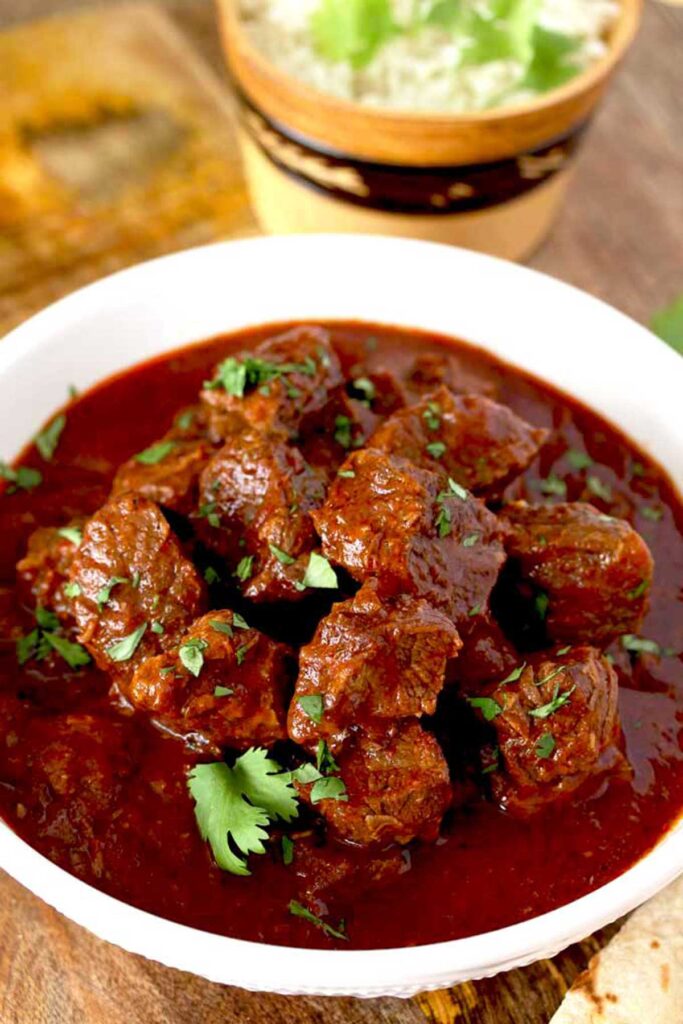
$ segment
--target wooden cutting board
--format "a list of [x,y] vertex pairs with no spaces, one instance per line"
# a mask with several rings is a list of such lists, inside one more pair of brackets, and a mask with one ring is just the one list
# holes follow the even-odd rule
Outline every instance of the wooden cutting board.
[[[52,300],[100,276],[143,259],[191,245],[255,232],[233,137],[231,96],[165,14],[150,4],[129,4],[38,22],[0,35],[0,334]],[[593,937],[555,958],[493,979],[423,995],[408,1001],[293,998],[256,995],[214,985],[130,955],[96,939],[58,915],[0,872],[0,1023],[5,1024],[255,1024],[274,1021],[284,1024],[546,1024],[568,986],[615,928]],[[681,147],[677,133],[682,64],[667,66],[659,59],[669,39],[683,39],[683,18],[649,9],[642,43],[620,90],[614,89],[610,111],[598,121],[568,209],[552,239],[533,263],[606,297],[639,317],[673,295],[681,268],[680,225],[673,214],[680,206]],[[181,20],[216,53],[212,15],[202,0],[182,0]],[[640,143],[626,163],[621,160],[624,131]],[[53,10],[63,0],[31,0],[30,9]],[[10,16],[21,9],[26,0],[14,0]]]
[[255,232],[231,124],[231,98],[163,12],[150,5],[123,5],[108,10],[50,19],[0,34],[0,333],[63,294],[122,267],[172,250]]

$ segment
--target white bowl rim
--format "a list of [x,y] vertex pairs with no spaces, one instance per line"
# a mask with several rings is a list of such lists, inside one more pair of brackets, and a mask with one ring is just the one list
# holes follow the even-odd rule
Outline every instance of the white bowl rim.
[[[683,823],[680,819],[655,847],[619,877],[574,902],[527,921],[484,934],[421,946],[374,950],[313,950],[251,942],[207,933],[154,916],[104,894],[57,867],[19,838],[4,822],[0,823],[0,866],[39,897],[93,933],[129,951],[215,981],[254,990],[285,993],[370,996],[389,995],[404,996],[495,973],[551,955],[639,905],[683,872]],[[265,263],[293,280],[292,265],[312,271],[327,258],[348,270],[359,293],[364,289],[362,274],[386,260],[400,280],[403,264],[435,274],[440,285],[461,274],[466,288],[488,282],[500,288],[509,302],[518,299],[538,330],[537,313],[523,306],[524,297],[544,296],[543,304],[574,312],[578,322],[594,323],[596,331],[608,324],[620,340],[632,386],[656,382],[661,416],[668,416],[675,428],[669,428],[677,443],[683,436],[683,414],[677,400],[683,381],[683,361],[642,327],[593,297],[543,274],[489,256],[425,242],[373,236],[304,235],[225,242],[173,254],[119,272],[62,299],[7,335],[0,346],[0,395],[7,375],[65,332],[75,331],[85,315],[94,315],[109,302],[113,309],[126,307],[133,293],[145,309],[160,298],[151,285],[173,282],[174,277],[199,281],[201,274],[252,271]],[[252,323],[321,318],[312,299],[310,316],[252,316]],[[374,317],[375,322],[409,324],[397,287],[391,294],[401,308],[399,316]],[[462,336],[463,330],[434,328],[426,315],[414,318],[411,325]],[[374,319],[354,314],[353,294],[334,319]],[[540,349],[531,371],[552,380]],[[665,465],[680,487],[681,481],[673,455]],[[572,339],[567,324],[556,326],[564,344]],[[471,329],[465,337],[486,348],[486,340]],[[652,426],[649,422],[640,431],[640,444]],[[201,334],[187,336],[186,343],[201,339]],[[608,399],[621,409],[614,395]]]

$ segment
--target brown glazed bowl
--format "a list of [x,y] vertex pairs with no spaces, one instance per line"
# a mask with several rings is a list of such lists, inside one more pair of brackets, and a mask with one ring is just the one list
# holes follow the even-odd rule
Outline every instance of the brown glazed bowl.
[[451,243],[515,260],[529,255],[547,235],[567,190],[574,156],[607,83],[636,33],[643,0],[621,0],[622,10],[612,30],[606,55],[565,85],[524,104],[474,113],[442,114],[379,110],[328,96],[283,73],[255,48],[239,20],[236,0],[217,0],[224,45],[239,99],[241,147],[254,210],[263,230],[273,233],[337,231],[400,235]]

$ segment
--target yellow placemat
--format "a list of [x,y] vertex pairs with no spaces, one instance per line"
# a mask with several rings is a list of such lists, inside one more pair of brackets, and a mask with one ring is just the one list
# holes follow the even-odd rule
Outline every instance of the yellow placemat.
[[39,21],[0,35],[0,334],[63,294],[116,269],[159,254],[225,237],[255,233],[233,134],[231,96],[162,11],[148,4],[128,4],[106,9]]

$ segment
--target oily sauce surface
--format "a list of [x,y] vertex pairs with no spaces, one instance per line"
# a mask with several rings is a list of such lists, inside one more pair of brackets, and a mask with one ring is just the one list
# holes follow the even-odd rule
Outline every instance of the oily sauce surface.
[[[406,856],[406,872],[388,887],[350,899],[345,915],[349,949],[411,945],[461,937],[515,923],[552,909],[589,892],[621,873],[652,846],[683,809],[683,536],[683,515],[679,499],[661,471],[604,420],[562,395],[468,346],[417,332],[358,324],[329,324],[346,372],[355,364],[370,370],[389,367],[398,374],[423,352],[456,354],[473,387],[507,404],[534,425],[552,427],[555,437],[528,471],[509,488],[506,497],[556,501],[539,493],[539,481],[554,476],[567,482],[567,500],[588,499],[604,511],[630,520],[649,545],[655,560],[655,582],[642,635],[656,641],[665,654],[630,655],[615,644],[610,649],[620,680],[620,712],[633,778],[612,778],[525,822],[512,820],[481,798],[448,816],[437,845],[415,845]],[[107,677],[93,669],[52,672],[17,666],[14,641],[4,628],[0,651],[0,751],[16,743],[16,703],[34,725],[37,753],[52,712],[95,713],[114,729],[123,729],[136,769],[107,816],[80,831],[52,816],[50,825],[26,813],[24,797],[32,772],[8,772],[0,755],[0,811],[13,828],[33,846],[91,884],[134,905],[180,922],[230,936],[302,946],[328,946],[335,942],[286,911],[289,901],[297,896],[296,879],[275,854],[251,858],[252,877],[239,879],[217,869],[198,833],[185,779],[194,758],[182,742],[155,729],[144,717],[112,706]],[[95,511],[105,500],[117,466],[161,436],[181,407],[191,404],[218,360],[275,332],[272,325],[203,343],[139,366],[94,388],[68,406],[67,424],[52,463],[43,463],[32,447],[21,462],[40,468],[45,482],[35,490],[0,497],[0,620],[13,604],[14,568],[33,529]],[[566,456],[569,448],[587,452],[595,463],[589,472],[573,470]],[[258,627],[277,635],[279,623],[260,613]],[[73,756],[89,763],[72,736]],[[26,610],[26,631],[33,620]]]

